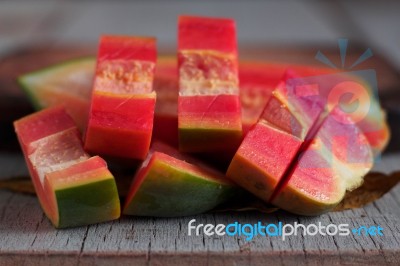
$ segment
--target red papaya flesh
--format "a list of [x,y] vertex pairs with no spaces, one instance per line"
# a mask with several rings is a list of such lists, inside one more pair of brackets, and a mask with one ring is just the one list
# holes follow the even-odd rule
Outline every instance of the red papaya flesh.
[[235,24],[233,20],[212,18],[181,16],[179,20],[178,31],[178,60],[179,82],[178,113],[179,149],[185,152],[207,152],[220,151],[236,145],[240,142],[242,134],[241,111],[239,94],[237,49]]
[[319,75],[337,72],[331,69],[304,65],[289,64],[281,62],[243,61],[239,61],[240,96],[242,109],[242,121],[244,134],[246,134],[251,127],[256,124],[272,94],[289,69],[299,76]]
[[[52,106],[63,105],[82,132],[85,126],[90,105],[90,97],[93,85],[92,85],[95,69],[95,58],[88,57],[68,61],[20,76],[17,80],[37,110]],[[245,135],[248,131],[258,120],[273,91],[287,70],[290,69],[302,77],[330,74],[338,72],[330,69],[319,68],[303,65],[292,65],[276,62],[243,61],[239,63],[240,97],[243,134]],[[157,63],[154,79],[154,91],[158,94],[155,108],[153,137],[174,146],[178,146],[178,98],[179,90],[176,58],[170,57],[159,57]],[[375,99],[372,103],[373,107],[366,118],[359,122],[359,126],[363,131],[376,153],[383,151],[387,144],[390,137],[389,129],[385,120],[385,112],[379,108],[379,102]]]
[[149,149],[152,134],[156,96],[152,87],[156,57],[155,38],[149,38],[118,36],[103,36],[100,41],[96,70],[88,121],[88,125],[85,134],[85,150],[96,154],[100,154],[110,157],[129,159],[144,159]]
[[238,189],[234,184],[221,173],[210,168],[190,157],[181,154],[175,149],[160,143],[154,143],[148,156],[134,177],[132,184],[123,209],[123,213],[129,215],[163,217],[171,217],[192,215],[203,213],[212,209],[234,196]]
[[336,107],[327,117],[323,122],[315,136],[308,140],[308,145],[301,152],[295,160],[295,164],[283,181],[275,190],[274,194],[270,200],[271,203],[293,213],[304,215],[317,215],[328,211],[335,207],[343,198],[346,191],[354,189],[361,185],[364,177],[372,167],[373,163],[373,157],[371,149],[367,139],[356,125],[350,118],[339,111]]
[[91,158],[83,149],[79,131],[70,117],[62,107],[54,107],[33,114],[16,121],[14,125],[40,203],[44,211],[55,227],[60,228],[85,225],[118,219],[120,212],[120,204],[115,181],[113,176],[108,170],[105,161],[97,156]]
[[260,121],[249,131],[240,146],[233,158],[230,164],[226,174],[230,179],[264,201],[268,202],[275,188],[286,171],[289,163],[295,158],[296,154],[302,143],[302,140],[281,130],[278,129],[265,121]]
[[290,164],[295,158],[307,136],[317,122],[323,110],[323,106],[317,101],[308,98],[309,92],[305,91],[301,92],[288,90],[285,82],[282,82],[272,94],[257,124],[248,132],[236,153],[227,171],[227,176],[235,182],[265,201],[268,202],[279,182],[284,179]]
[[[361,184],[364,176],[372,167],[373,159],[371,148],[366,138],[351,117],[342,111],[339,106],[329,106],[324,98],[315,87],[306,82],[298,83],[294,86],[288,78],[283,84],[274,91],[257,125],[249,131],[231,163],[226,175],[246,189],[265,201],[276,205],[291,212],[304,215],[316,215],[330,210],[341,201],[346,190],[354,189]],[[268,131],[257,133],[263,123],[270,127]],[[286,133],[293,142],[289,144]]]
[[[20,84],[36,109],[63,104],[68,112],[81,130],[87,122],[87,115],[90,104],[90,97],[95,67],[95,58],[82,58],[66,62],[20,76],[18,80]],[[289,68],[293,72],[304,81],[304,77],[310,77],[310,81],[319,82],[326,80],[328,74],[337,74],[338,70],[301,65],[286,64],[277,62],[266,62],[244,61],[239,63],[240,96],[243,132],[244,136],[258,120],[273,91]],[[178,146],[178,120],[177,116],[179,88],[178,84],[177,63],[174,57],[160,57],[157,62],[154,79],[154,89],[158,95],[156,104],[153,137],[174,146]],[[375,155],[383,151],[387,144],[390,137],[390,131],[386,122],[385,113],[380,107],[378,99],[374,96],[370,100],[361,102],[371,106],[366,117],[357,123],[370,143]],[[344,81],[355,81],[364,86],[365,82],[348,73],[340,79],[338,84]],[[340,103],[351,108],[354,101],[350,100]],[[372,95],[371,84],[366,84],[366,91]],[[334,76],[330,75],[330,80],[335,81]]]

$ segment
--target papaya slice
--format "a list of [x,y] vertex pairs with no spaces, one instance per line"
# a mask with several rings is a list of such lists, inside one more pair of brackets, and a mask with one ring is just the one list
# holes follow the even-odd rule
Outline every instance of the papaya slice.
[[231,149],[239,143],[242,135],[241,110],[239,95],[238,70],[236,35],[235,22],[230,19],[224,19],[181,16],[179,20],[178,31],[178,60],[179,82],[178,113],[179,149],[185,152],[211,152]]
[[87,122],[87,118],[90,102],[90,97],[95,67],[95,60],[90,57],[71,60],[20,76],[18,82],[25,92],[36,110],[40,110],[44,108],[61,105],[64,105],[67,112],[73,119],[81,131]]
[[156,55],[155,38],[150,38],[119,36],[103,36],[100,41],[95,78],[92,95],[84,146],[86,151],[111,157],[127,159],[145,159],[150,145],[152,133],[156,95],[152,87],[155,67]]
[[123,213],[129,215],[143,216],[166,217],[185,216],[203,213],[212,209],[234,196],[238,189],[234,184],[221,173],[212,169],[200,162],[186,155],[182,155],[175,149],[157,142],[152,145],[152,149],[140,168],[134,178],[123,209]]
[[[90,97],[95,67],[95,58],[83,58],[65,62],[37,71],[26,74],[17,79],[37,110],[52,106],[63,104],[80,129],[82,130],[87,120],[87,115],[90,104]],[[239,65],[240,95],[243,132],[244,136],[252,126],[256,124],[265,107],[273,91],[289,68],[294,73],[303,78],[315,76],[309,80],[317,78],[322,79],[328,74],[334,74],[338,72],[331,69],[319,68],[303,65],[292,65],[276,62],[241,61]],[[179,88],[178,84],[177,63],[175,58],[163,56],[158,59],[154,79],[154,89],[158,95],[156,104],[153,137],[174,146],[178,146],[178,120],[177,116]],[[370,108],[365,119],[356,123],[367,138],[376,156],[384,150],[390,138],[390,130],[386,122],[386,114],[381,108],[378,100],[367,83],[348,72],[346,76],[342,76],[341,80],[356,81],[367,89],[369,94],[374,96],[370,98]],[[352,106],[352,100],[342,104]],[[74,91],[70,88],[80,88]]]
[[373,158],[371,148],[367,139],[350,116],[340,110],[339,106],[331,106],[327,100],[313,84],[299,78],[294,85],[289,77],[274,91],[257,125],[249,131],[234,157],[227,171],[227,176],[243,187],[265,201],[292,212],[304,215],[316,215],[331,210],[343,199],[346,190],[352,190],[361,184],[364,176],[373,166]]
[[[304,97],[293,94],[294,92],[287,91],[286,82],[281,82],[270,98],[257,124],[248,132],[232,160],[227,171],[227,176],[235,182],[265,201],[268,202],[280,180],[284,178],[290,164],[295,158],[308,134],[316,123],[323,111],[323,105],[319,102],[313,99],[312,93],[303,93]],[[307,95],[311,95],[310,99]]]
[[346,116],[335,108],[325,119],[315,135],[308,140],[305,148],[299,153],[287,175],[275,189],[274,193],[269,201],[273,204],[293,213],[304,215],[317,215],[328,211],[332,209],[343,199],[346,191],[350,191],[360,186],[363,182],[363,178],[373,166],[373,158],[372,151],[367,139],[350,117]]
[[91,158],[83,149],[79,131],[70,117],[62,107],[54,107],[33,114],[16,121],[14,125],[37,194],[42,208],[55,227],[60,228],[85,225],[118,219],[120,215],[120,204],[116,184],[113,176],[108,170],[105,161],[97,156]]

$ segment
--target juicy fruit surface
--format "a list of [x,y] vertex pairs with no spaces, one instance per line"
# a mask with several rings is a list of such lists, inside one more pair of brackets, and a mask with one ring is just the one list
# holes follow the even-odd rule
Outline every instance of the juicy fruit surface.
[[48,181],[51,186],[58,190],[77,186],[87,184],[94,180],[99,181],[103,180],[110,179],[110,173],[107,168],[107,164],[100,156],[95,156],[83,161],[75,164],[65,169],[51,172],[46,175]]
[[[112,175],[107,169],[105,162],[99,157],[90,158],[83,150],[78,130],[73,124],[72,120],[62,108],[56,107],[36,113],[15,122],[15,128],[24,153],[33,182],[41,204],[46,214],[56,227],[66,227],[90,224],[119,218],[119,201],[115,182]],[[95,198],[103,198],[96,205],[89,203],[93,193]],[[91,216],[86,216],[85,211],[90,212]],[[102,208],[107,207],[107,212]],[[64,197],[67,193],[68,197]]]
[[[299,166],[304,165],[308,165],[307,170],[295,170],[299,173],[292,176],[287,184],[282,188],[281,195],[294,195],[298,198],[292,198],[288,201],[294,200],[301,205],[307,206],[322,207],[315,212],[327,211],[327,204],[335,205],[337,199],[341,197],[343,190],[337,181],[333,177],[331,182],[322,181],[335,174],[330,169],[314,167],[315,165],[307,162],[306,158],[309,157],[308,161],[318,162],[320,166],[333,164],[330,153],[332,149],[331,145],[326,145],[322,149],[320,146],[325,144],[320,140],[314,145],[310,145],[310,152],[302,152],[308,155],[302,159],[298,164]],[[285,132],[300,136],[305,134],[301,134],[302,125],[292,113],[291,100],[288,105],[277,99],[276,106],[270,110],[273,110],[280,106],[284,106],[285,112],[279,116],[274,116],[274,114],[279,114],[279,112],[273,112],[263,113],[269,115],[267,119],[274,127],[278,127]],[[165,92],[166,97],[171,100],[166,105],[160,104],[159,112],[174,121],[174,113],[173,109],[176,108],[176,102],[171,95],[175,95],[174,90],[176,91],[176,84],[173,80],[168,78],[174,75],[167,74],[166,70],[163,80],[159,83],[161,92],[165,87],[161,84],[168,83],[172,85]],[[336,164],[335,168],[340,169],[345,169],[349,172],[354,172],[354,169],[350,171],[339,162],[347,160],[342,159],[349,155],[342,152],[347,149],[342,147],[348,145],[343,141],[343,137],[332,138],[332,142],[335,142],[334,146],[336,146],[335,153],[337,153]],[[383,139],[388,139],[388,130],[385,126],[381,131],[373,132],[364,132],[369,142],[375,147],[385,147]],[[246,94],[241,92],[242,110],[246,110],[246,106],[242,103],[246,102],[246,98],[253,97],[257,98],[261,90],[257,92],[253,88],[256,78],[253,79],[249,78],[247,82],[245,78],[240,78],[245,80],[244,84],[249,84],[247,88]],[[362,121],[360,128],[367,128],[371,125],[375,125],[383,122],[382,117],[382,112],[374,106],[372,109],[379,111],[368,114],[367,119]],[[352,178],[350,174],[348,178],[353,184],[347,188],[358,186],[360,178]],[[259,108],[253,107],[249,105],[247,110],[257,110],[254,113],[262,113]],[[264,99],[272,96],[271,92],[265,91]],[[333,132],[336,127],[332,127],[326,132]],[[341,170],[341,176],[345,176],[346,170]],[[320,172],[319,176],[325,177],[320,180],[316,174]],[[358,165],[353,163],[353,167],[363,168]],[[173,73],[173,67],[169,67],[170,73]],[[310,187],[318,187],[321,189],[315,190]],[[285,198],[283,196],[273,199],[277,201],[280,198]],[[274,119],[281,123],[272,123]],[[310,177],[306,182],[304,176]],[[298,213],[302,208],[296,207]],[[250,118],[253,112],[248,112]],[[283,203],[275,202],[278,206]],[[307,199],[303,203],[300,199]],[[307,184],[315,184],[308,187]],[[358,144],[352,147],[357,148]],[[359,173],[364,172],[360,169]],[[251,76],[251,72],[247,75]],[[260,102],[259,106],[263,106]],[[327,199],[324,202],[323,198]],[[242,114],[244,118],[246,115]],[[298,126],[295,126],[297,122]],[[315,196],[319,194],[319,197]],[[247,160],[245,163],[248,164]]]
[[147,216],[159,216],[166,217],[183,216],[197,214],[210,210],[231,197],[235,190],[235,186],[220,173],[203,166],[192,164],[196,161],[187,157],[170,148],[156,143],[153,147],[152,150],[134,178],[123,212],[130,215]]
[[[292,212],[305,215],[315,215],[329,210],[339,203],[344,196],[345,191],[353,189],[361,184],[364,175],[371,169],[373,162],[372,154],[368,141],[351,118],[337,107],[331,111],[326,109],[326,103],[324,98],[314,93],[312,86],[289,86],[284,82],[273,92],[257,125],[250,130],[234,157],[228,170],[227,175],[237,183],[262,199]],[[297,139],[297,143],[287,144],[283,132],[289,133],[289,138],[293,140]],[[264,132],[256,134],[265,123]]]
[[[15,130],[17,134],[26,162],[40,202],[44,211],[49,218],[55,217],[54,206],[51,206],[48,196],[43,189],[43,178],[46,172],[42,171],[41,178],[35,164],[37,159],[28,157],[38,148],[32,149],[31,144],[54,134],[72,129],[74,129],[74,125],[71,119],[66,114],[62,108],[53,108],[51,109],[46,109],[38,113],[30,115],[19,120],[14,123]],[[47,168],[43,166],[43,171]]]
[[88,159],[89,157],[84,151],[76,128],[72,128],[40,139],[31,143],[28,148],[28,157],[30,161],[35,167],[42,185],[46,174],[58,170],[64,169],[78,162]]
[[69,116],[65,114],[63,108],[59,108],[55,108],[47,109],[35,114],[30,115],[23,118],[15,122],[16,132],[17,130],[19,141],[20,139],[22,147],[25,149],[33,142],[48,136],[52,135],[61,131],[67,130],[75,127],[73,122]]
[[233,181],[254,194],[265,201],[268,201],[272,194],[274,189],[285,172],[290,161],[292,161],[301,145],[302,141],[299,139],[275,128],[267,123],[263,122],[257,124],[249,131],[234,157],[228,169],[227,174]]
[[[233,95],[208,95],[206,96],[196,96],[180,97],[179,107],[182,112],[180,113],[179,126],[182,128],[201,128],[210,129],[215,128],[229,129],[233,127],[240,127],[240,113],[235,112],[240,106],[239,99]],[[200,115],[208,113],[206,115]]]
[[238,70],[236,54],[225,54],[213,51],[181,50],[178,58],[179,66],[179,88],[180,96],[207,95],[218,95],[222,94],[235,95],[239,94],[238,81]]
[[136,159],[144,159],[148,151],[152,135],[155,103],[155,94],[152,87],[156,56],[155,40],[151,38],[146,38],[115,36],[105,36],[101,38],[94,84],[89,115],[89,120],[85,136],[85,149],[91,152],[119,158]]
[[97,65],[96,73],[95,88],[96,92],[107,92],[119,95],[143,94],[152,93],[152,82],[155,65],[154,62],[135,60],[115,59],[113,60],[109,60],[99,61]]
[[179,35],[178,50],[187,50],[191,49],[196,50],[210,50],[219,51],[225,53],[236,53],[237,49],[236,34],[236,28],[235,23],[232,19],[212,18],[187,16],[179,16]]
[[33,169],[41,184],[43,185],[44,178],[47,173],[56,170],[64,169],[75,163],[90,158],[83,150],[81,141],[79,137],[79,133],[71,119],[62,108],[55,108],[53,109],[48,109],[21,119],[15,123],[17,133],[26,157]]
[[[180,17],[179,21],[178,54],[179,84],[178,112],[179,146],[181,151],[195,152],[216,151],[221,145],[215,146],[215,141],[226,143],[223,147],[231,147],[239,142],[238,133],[242,132],[238,79],[238,68],[235,25],[233,20],[192,17]],[[211,135],[212,142],[207,142],[207,138],[197,138],[198,148],[188,143],[199,134]],[[225,134],[218,134],[217,129],[225,130]],[[211,132],[203,129],[213,129]]]
[[336,108],[325,120],[318,132],[311,141],[311,143],[302,153],[293,169],[287,178],[287,182],[284,187],[277,191],[276,197],[272,199],[272,203],[294,213],[305,215],[316,215],[328,211],[338,204],[342,199],[347,190],[351,190],[361,185],[364,175],[372,168],[373,162],[373,155],[366,138],[351,119],[336,111]]
[[[90,103],[90,97],[95,67],[95,58],[84,58],[66,62],[41,70],[24,75],[19,78],[19,82],[27,93],[35,107],[39,109],[60,104],[64,104],[67,111],[82,131],[87,120],[87,115]],[[244,61],[239,63],[240,96],[243,130],[244,134],[257,122],[274,90],[287,70],[290,69],[300,77],[305,77],[336,73],[336,70],[300,65],[287,64],[276,62],[262,62]],[[177,108],[179,90],[176,59],[172,57],[160,57],[157,62],[154,80],[154,89],[157,95],[153,136],[157,139],[164,141],[176,147],[178,142],[177,119]],[[372,98],[372,107],[367,117],[358,124],[368,139],[376,154],[382,151],[386,146],[390,137],[390,132],[385,120],[385,113],[380,109],[378,101]]]
[[86,134],[85,148],[90,151],[115,157],[142,158],[146,156],[149,144],[150,144],[154,113],[150,111],[154,108],[156,99],[154,94],[144,97],[140,96],[127,98],[123,97],[99,94],[93,95],[93,102],[91,112],[91,122]]
[[227,176],[233,179],[236,183],[240,184],[248,190],[264,200],[268,202],[279,182],[284,179],[291,162],[294,160],[306,137],[313,127],[322,111],[322,107],[319,103],[305,97],[295,97],[293,92],[286,91],[286,85],[283,81],[272,94],[258,122],[246,135],[234,157],[227,171]]

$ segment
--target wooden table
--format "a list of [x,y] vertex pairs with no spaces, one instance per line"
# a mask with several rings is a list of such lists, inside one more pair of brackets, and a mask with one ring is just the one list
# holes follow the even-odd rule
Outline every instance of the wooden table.
[[[295,216],[281,211],[271,214],[252,212],[212,213],[190,217],[167,219],[124,217],[119,220],[107,223],[71,229],[55,230],[41,210],[36,197],[0,190],[0,265],[70,265],[70,263],[86,265],[213,265],[324,265],[341,264],[400,265],[400,186],[398,186],[379,200],[360,209],[326,214],[318,217],[310,218]],[[256,237],[251,241],[246,241],[244,237],[188,236],[188,222],[195,217],[196,223],[227,224],[237,221],[243,223],[289,223],[300,222],[305,224],[322,222],[322,225],[346,223],[353,227],[379,225],[383,228],[384,236],[304,236],[292,236],[284,241],[276,237]],[[22,156],[17,153],[1,153],[0,158],[0,177],[27,175]],[[375,170],[390,172],[399,168],[400,153],[384,157]]]

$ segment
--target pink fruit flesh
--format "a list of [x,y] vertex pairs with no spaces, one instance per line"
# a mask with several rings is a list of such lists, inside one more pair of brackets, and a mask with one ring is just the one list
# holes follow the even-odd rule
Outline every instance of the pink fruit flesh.
[[245,188],[262,199],[268,201],[272,194],[273,190],[276,186],[288,167],[289,162],[293,160],[302,142],[302,140],[277,129],[265,122],[258,122],[248,133],[235,155],[227,171],[227,176],[236,183]]
[[[66,227],[83,225],[111,220],[119,217],[120,210],[114,178],[107,168],[105,161],[98,157],[89,158],[88,154],[83,149],[78,129],[73,123],[71,118],[62,107],[53,107],[22,118],[14,123],[15,127],[35,189],[42,207],[45,213],[56,227]],[[86,195],[94,190],[93,186],[103,190],[95,195]],[[103,198],[103,202],[96,202],[97,198]],[[85,211],[89,211],[92,215],[86,216]]]
[[85,149],[90,152],[118,158],[131,159],[144,159],[149,149],[152,134],[155,103],[155,94],[152,88],[156,56],[155,40],[151,38],[116,36],[103,36],[100,42],[97,65],[88,125],[85,135]]
[[310,145],[301,150],[290,173],[285,178],[285,183],[276,189],[270,201],[274,204],[294,213],[305,215],[316,215],[328,211],[341,201],[346,190],[352,190],[360,185],[365,174],[371,169],[373,162],[372,153],[367,140],[351,119],[334,109],[323,122],[319,130],[309,143]]
[[28,168],[41,204],[46,214],[50,217],[55,217],[54,207],[49,200],[49,196],[43,189],[45,175],[51,171],[64,169],[76,163],[90,158],[83,150],[78,131],[72,120],[66,113],[62,107],[57,107],[48,109],[23,118],[15,122],[15,128],[24,153]]
[[235,24],[233,20],[182,16],[179,20],[178,54],[179,84],[178,111],[179,147],[181,151],[192,152],[206,152],[222,150],[237,145],[240,141],[242,129],[238,81],[238,68]]

